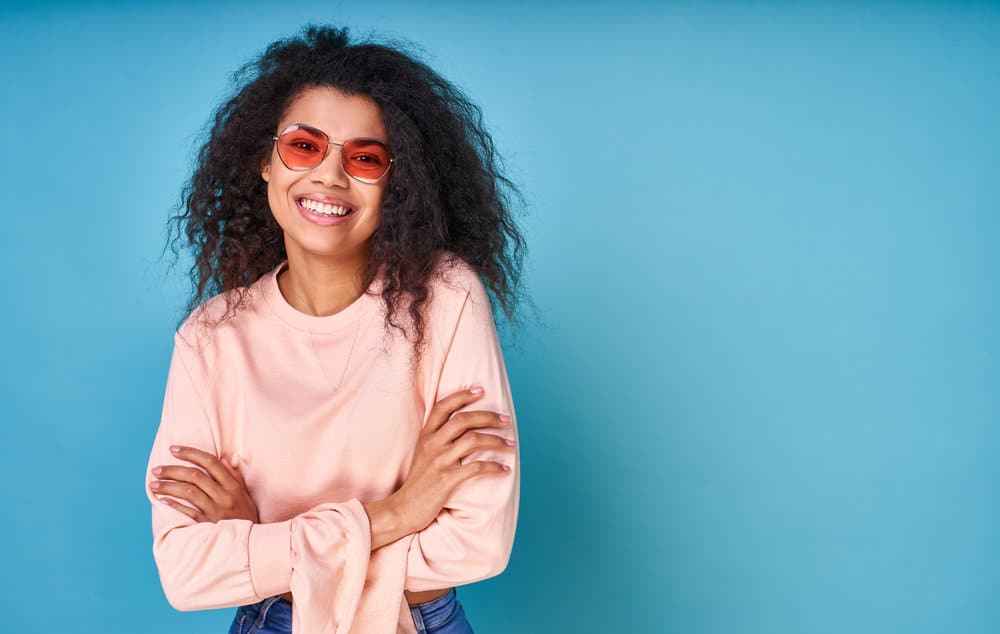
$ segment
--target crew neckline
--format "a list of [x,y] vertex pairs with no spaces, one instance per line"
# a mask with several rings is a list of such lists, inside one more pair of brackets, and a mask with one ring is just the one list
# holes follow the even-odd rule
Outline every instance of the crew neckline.
[[363,307],[377,296],[370,294],[376,283],[374,283],[352,303],[338,312],[331,315],[319,316],[303,313],[291,305],[283,295],[277,281],[278,274],[288,265],[289,260],[285,259],[264,276],[262,288],[264,297],[267,303],[276,316],[284,322],[294,328],[314,333],[330,333],[352,325],[359,318]]

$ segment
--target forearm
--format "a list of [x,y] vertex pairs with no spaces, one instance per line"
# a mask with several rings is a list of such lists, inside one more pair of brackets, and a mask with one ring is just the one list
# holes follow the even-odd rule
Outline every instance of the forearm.
[[368,515],[371,528],[371,552],[416,531],[409,526],[397,505],[397,501],[393,495],[385,499],[371,502],[363,505]]
[[[372,551],[417,531],[411,524],[408,528],[403,513],[398,505],[399,501],[394,495],[388,498],[367,504],[365,508],[369,515],[370,524],[372,529],[371,546]],[[442,588],[418,592],[404,591],[407,602],[411,606],[431,601],[445,594],[451,588]]]

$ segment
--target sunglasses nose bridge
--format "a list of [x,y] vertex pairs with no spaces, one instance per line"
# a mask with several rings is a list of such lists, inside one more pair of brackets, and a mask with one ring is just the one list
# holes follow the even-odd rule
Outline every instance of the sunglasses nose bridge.
[[[343,144],[336,143],[331,141],[327,143],[322,157],[319,163],[310,170],[318,175],[322,179],[327,173],[331,171],[330,165],[332,165],[332,172],[333,176],[329,179],[335,182],[347,183],[350,178],[345,169],[343,162],[342,150]],[[340,147],[341,152],[336,152],[331,150],[331,145]]]

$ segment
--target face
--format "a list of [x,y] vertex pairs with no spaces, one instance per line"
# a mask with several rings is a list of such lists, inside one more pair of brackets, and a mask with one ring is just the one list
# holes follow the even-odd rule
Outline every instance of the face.
[[[328,154],[316,168],[296,172],[285,167],[273,145],[269,158],[262,166],[261,176],[268,184],[268,200],[272,214],[283,230],[286,249],[290,258],[334,258],[339,261],[365,262],[368,256],[370,240],[379,223],[383,197],[391,174],[387,174],[374,184],[362,183],[352,178],[344,171],[341,161],[341,147],[331,144]],[[293,101],[274,132],[277,136],[291,124],[303,124],[324,131],[332,142],[341,143],[351,137],[371,137],[380,139],[391,146],[378,105],[366,96],[348,95],[334,88],[309,88]],[[346,216],[338,216],[344,207],[352,209]]]

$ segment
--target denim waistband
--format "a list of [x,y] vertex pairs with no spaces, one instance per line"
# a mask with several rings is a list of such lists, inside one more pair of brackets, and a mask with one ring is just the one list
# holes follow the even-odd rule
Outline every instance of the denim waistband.
[[241,606],[240,611],[249,619],[254,619],[253,623],[256,629],[263,629],[266,622],[268,632],[291,632],[292,622],[292,604],[279,595],[265,599],[255,604]]
[[[257,629],[263,629],[266,623],[268,632],[291,632],[292,618],[292,604],[279,595],[264,599],[258,603],[241,606],[238,610],[248,619],[253,619],[253,623]],[[410,606],[410,611],[418,630],[422,632],[434,627],[450,618],[457,608],[457,590],[453,587],[441,596],[430,601]]]
[[457,608],[457,593],[456,588],[452,587],[445,594],[430,601],[410,606],[410,611],[419,633],[434,627],[450,618]]

